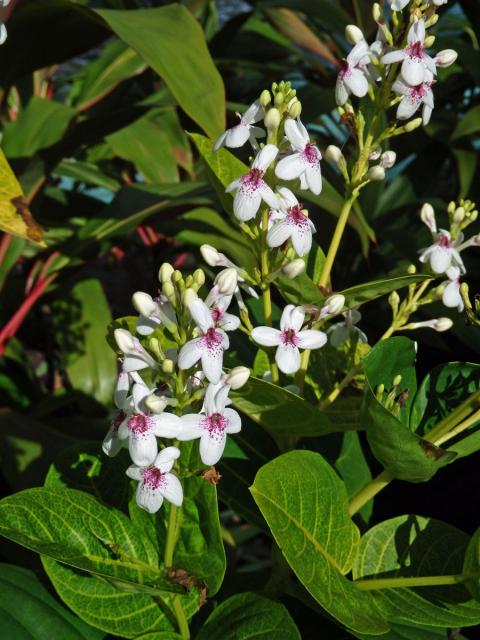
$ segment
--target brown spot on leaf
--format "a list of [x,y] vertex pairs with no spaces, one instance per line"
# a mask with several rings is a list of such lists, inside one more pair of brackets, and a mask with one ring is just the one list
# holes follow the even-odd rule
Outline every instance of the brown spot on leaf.
[[203,470],[202,476],[205,480],[211,484],[215,485],[219,483],[222,476],[221,475],[216,469],[214,466],[213,466],[208,469],[204,471]]
[[24,197],[20,195],[11,199],[11,203],[15,206],[17,212],[22,218],[27,228],[27,234],[28,238],[36,242],[40,242],[43,236],[43,232],[41,227],[34,219],[31,213],[27,202]]
[[166,571],[168,578],[177,584],[181,585],[185,590],[189,591],[195,586],[197,581],[195,577],[191,576],[187,571],[183,569],[176,568],[170,567]]
[[432,458],[430,459],[436,460],[440,459],[445,453],[445,451],[439,447],[433,444],[426,440],[421,440],[421,446],[427,458]]

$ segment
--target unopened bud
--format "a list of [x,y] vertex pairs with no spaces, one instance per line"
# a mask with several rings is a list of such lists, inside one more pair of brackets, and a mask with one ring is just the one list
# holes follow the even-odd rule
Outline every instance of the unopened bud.
[[174,361],[170,359],[166,359],[162,361],[161,369],[162,367],[162,372],[168,374],[173,373],[175,366]]
[[475,210],[473,211],[472,211],[469,217],[470,222],[473,222],[477,220],[478,216],[478,212],[479,211]]
[[212,245],[205,244],[200,247],[200,251],[202,256],[204,260],[208,265],[213,267],[219,265],[221,260],[220,253]]
[[424,41],[424,47],[425,49],[430,48],[432,47],[435,41],[435,36],[430,34],[430,35],[427,36]]
[[388,301],[395,315],[397,314],[400,301],[400,297],[396,291],[393,291],[389,296]]
[[269,91],[265,89],[261,93],[259,101],[261,106],[265,108],[270,104],[271,100],[271,95]]
[[133,350],[135,346],[135,342],[133,337],[131,333],[127,330],[119,328],[114,331],[114,337],[117,344],[119,348],[123,353],[127,353]]
[[330,315],[336,315],[340,313],[344,307],[345,303],[345,297],[341,294],[335,294],[329,297],[325,302],[320,311],[320,319]]
[[367,173],[367,179],[374,181],[380,181],[384,179],[385,177],[385,170],[381,165],[378,165],[371,167]]
[[453,221],[457,223],[459,223],[463,221],[465,217],[465,209],[462,207],[458,207],[455,211],[453,215]]
[[382,152],[380,147],[378,147],[372,151],[369,155],[368,158],[370,161],[374,161],[378,160],[381,156],[381,154]]
[[273,131],[277,129],[280,123],[281,119],[281,115],[278,109],[272,106],[267,112],[265,116],[264,121],[265,126],[269,131]]
[[302,105],[300,101],[296,100],[291,106],[288,111],[288,115],[292,118],[296,118],[300,117],[302,110]]
[[136,311],[141,315],[147,317],[151,316],[157,309],[157,305],[149,294],[142,292],[138,291],[133,294],[132,299],[132,304]]
[[415,265],[414,264],[410,264],[407,269],[407,273],[410,275],[414,275],[417,271],[417,269]]
[[349,43],[354,45],[364,40],[364,35],[361,29],[357,25],[349,24],[345,29],[345,36]]
[[182,303],[184,306],[188,308],[189,304],[194,300],[198,298],[198,296],[196,292],[193,288],[186,288],[183,292],[181,297]]
[[205,274],[203,270],[204,269],[199,268],[193,273],[193,277],[194,287],[195,285],[198,290],[205,282]]
[[159,277],[160,282],[164,283],[165,282],[170,281],[174,270],[171,264],[167,263],[163,263],[160,268],[159,271],[158,277]]
[[421,209],[420,216],[422,221],[429,229],[432,233],[436,233],[437,229],[434,209],[430,203],[424,203]]
[[277,92],[274,98],[274,103],[276,107],[282,106],[282,105],[284,101],[284,96],[282,92]]
[[338,165],[344,158],[343,154],[341,150],[338,146],[334,145],[329,145],[325,151],[324,157],[333,163]]
[[455,211],[456,207],[456,205],[455,201],[450,201],[447,208],[448,213],[452,215]]
[[410,121],[404,125],[404,130],[407,132],[412,132],[416,129],[420,127],[422,125],[423,121],[421,117],[419,117]]
[[176,297],[175,288],[171,282],[166,282],[163,284],[162,291],[163,293],[167,298],[171,304],[175,305],[176,301]]
[[169,404],[168,399],[164,396],[159,396],[155,394],[151,394],[144,399],[144,404],[152,413],[157,414],[161,414]]
[[238,279],[238,275],[236,269],[230,267],[223,270],[216,276],[215,280],[215,284],[218,288],[219,292],[223,295],[233,295],[233,294],[237,288]]
[[388,169],[394,166],[394,165],[396,161],[396,153],[392,150],[390,150],[383,153],[380,158],[380,164],[384,169]]
[[181,271],[179,270],[174,270],[173,274],[172,275],[172,281],[177,284],[183,281],[183,276]]
[[383,14],[382,9],[379,3],[375,2],[372,8],[372,12],[373,20],[378,23],[382,21],[383,19]]
[[227,376],[226,383],[234,390],[239,389],[245,385],[249,378],[250,374],[250,369],[244,366],[237,366],[232,369]]
[[398,386],[400,385],[402,380],[402,377],[399,373],[398,375],[394,377],[393,382],[393,386]]
[[437,53],[434,59],[436,66],[445,68],[451,65],[457,60],[458,54],[455,50],[451,49],[446,49]]
[[305,271],[305,263],[303,259],[299,258],[290,262],[283,266],[281,270],[283,275],[292,280]]
[[452,328],[453,324],[452,320],[449,318],[443,317],[437,319],[433,321],[432,320],[433,324],[432,328],[438,332],[443,332],[448,330]]

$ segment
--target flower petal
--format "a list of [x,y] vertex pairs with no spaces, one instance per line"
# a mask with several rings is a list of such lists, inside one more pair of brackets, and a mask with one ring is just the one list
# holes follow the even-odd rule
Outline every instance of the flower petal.
[[177,439],[181,441],[187,441],[198,438],[202,435],[203,429],[201,425],[204,418],[204,416],[197,414],[186,414],[181,417],[180,422],[180,427]]
[[156,458],[158,450],[157,441],[153,431],[150,431],[145,433],[139,434],[130,433],[129,442],[129,451],[132,461],[138,466],[143,467],[151,465]]
[[249,125],[250,125],[262,119],[264,113],[264,109],[261,105],[259,100],[255,100],[244,113],[242,117],[242,121]]
[[248,125],[240,123],[228,130],[226,135],[225,146],[231,148],[238,148],[242,146],[246,143],[249,138],[250,133]]
[[298,333],[297,336],[299,340],[298,346],[303,349],[315,349],[320,348],[326,344],[327,340],[327,336],[324,332],[316,330],[305,330]]
[[322,177],[321,172],[320,161],[315,163],[310,163],[306,166],[305,175],[308,187],[313,194],[319,195],[322,189]]
[[232,314],[225,313],[222,318],[220,322],[220,327],[225,331],[233,331],[238,329],[241,323],[240,318]]
[[279,330],[264,326],[260,326],[254,328],[250,334],[253,340],[259,344],[263,346],[271,347],[272,346],[278,346],[280,343],[280,337],[281,333]]
[[163,497],[159,490],[153,490],[144,486],[143,481],[137,486],[136,499],[137,505],[149,513],[156,513],[161,507],[163,503]]
[[226,138],[230,130],[226,130],[218,137],[213,147],[213,152],[217,151],[225,144]]
[[242,182],[235,196],[233,206],[234,214],[240,221],[247,221],[255,217],[261,204],[262,198],[258,188],[253,188],[248,184]]
[[149,335],[161,324],[159,319],[155,317],[148,317],[140,315],[137,321],[136,326],[136,331],[141,335]]
[[178,507],[182,506],[183,498],[183,491],[182,486],[178,478],[174,475],[170,473],[166,473],[164,477],[164,483],[158,490],[163,497],[171,503]]
[[304,127],[300,128],[296,120],[289,118],[285,121],[284,130],[285,128],[285,134],[294,149],[299,152],[302,152],[309,141],[308,133]]
[[122,366],[123,371],[129,373],[129,372],[138,371],[147,368],[151,365],[145,361],[145,359],[141,357],[132,355],[128,355],[123,359]]
[[165,412],[159,415],[153,415],[149,418],[154,422],[153,432],[157,437],[172,438],[176,438],[180,429],[180,418],[172,413]]
[[266,170],[276,157],[279,151],[279,150],[275,145],[271,144],[266,144],[258,154],[252,164],[252,168],[258,168],[263,172]]
[[273,248],[281,246],[285,242],[286,242],[291,235],[293,230],[291,225],[284,221],[280,221],[272,225],[268,231],[267,236],[267,245]]
[[286,330],[291,328],[291,315],[295,307],[293,304],[285,305],[279,324],[282,331]]
[[443,293],[442,297],[442,301],[445,306],[452,308],[458,307],[458,306],[463,304],[462,299],[460,293],[460,287],[459,282],[450,282],[446,287]]
[[291,190],[286,187],[281,187],[277,190],[280,197],[282,209],[286,210],[299,204],[297,198]]
[[202,462],[207,465],[214,465],[221,459],[226,443],[226,433],[219,433],[215,432],[213,435],[206,431],[201,435],[199,450]]
[[230,434],[237,433],[241,431],[241,419],[237,411],[229,408],[225,408],[222,414],[227,418],[229,423],[226,429],[226,433]]
[[301,328],[304,322],[305,317],[305,313],[302,308],[297,306],[292,309],[290,313],[290,319],[289,326],[284,328],[291,328],[298,332]]
[[335,99],[338,106],[343,106],[348,99],[349,95],[349,92],[344,82],[343,77],[343,73],[337,77],[335,88]]
[[201,357],[202,369],[208,381],[215,384],[219,382],[222,373],[223,361],[223,347],[217,346],[210,349],[204,350]]
[[136,465],[131,465],[127,468],[126,473],[126,475],[130,478],[139,481],[141,481],[143,476],[142,475],[142,470]]
[[202,338],[196,338],[186,343],[181,349],[178,356],[178,367],[182,370],[189,369],[196,364],[201,357],[203,352],[202,345]]
[[123,442],[119,439],[118,434],[118,429],[111,425],[103,441],[102,445],[102,449],[105,454],[110,457],[115,457],[123,446]]
[[292,180],[299,177],[305,170],[305,162],[301,153],[295,153],[280,160],[275,167],[275,173],[277,177],[283,180]]
[[175,462],[180,456],[180,450],[176,447],[170,446],[162,449],[155,459],[154,466],[158,468],[162,473],[166,473],[171,470]]
[[296,346],[288,345],[284,345],[280,344],[276,350],[275,359],[279,369],[286,374],[292,374],[296,372],[300,369],[300,364],[301,362],[299,350]]
[[188,305],[189,312],[197,326],[201,329],[203,333],[206,333],[208,329],[213,328],[214,326],[210,311],[206,304],[199,298],[197,298]]
[[120,371],[119,375],[118,375],[114,393],[114,398],[115,404],[118,409],[124,409],[126,398],[127,398],[130,386],[130,376],[125,371]]
[[442,247],[435,246],[431,253],[430,258],[430,265],[434,273],[443,273],[447,270],[451,263],[452,257],[452,253],[450,249]]
[[424,80],[425,76],[425,67],[423,63],[420,59],[407,56],[402,63],[401,70],[401,74],[406,83],[412,86],[416,86],[422,84]]
[[312,243],[312,233],[310,227],[294,228],[291,238],[293,247],[298,256],[303,257],[310,251]]
[[258,191],[263,201],[267,203],[271,208],[276,208],[279,204],[278,200],[278,196],[276,195],[268,184],[262,181],[262,182],[259,186]]
[[359,69],[352,69],[350,74],[346,74],[344,78],[344,82],[346,86],[355,96],[359,97],[363,97],[367,94],[368,90],[368,81],[364,73]]
[[350,335],[350,329],[343,323],[338,323],[332,326],[328,332],[330,343],[334,348],[337,348],[345,343],[349,339]]
[[420,101],[412,100],[409,96],[404,96],[401,100],[399,104],[397,109],[396,116],[399,119],[408,119],[416,112],[420,105]]
[[396,50],[389,52],[382,57],[380,61],[384,64],[393,64],[404,60],[408,56],[404,50]]

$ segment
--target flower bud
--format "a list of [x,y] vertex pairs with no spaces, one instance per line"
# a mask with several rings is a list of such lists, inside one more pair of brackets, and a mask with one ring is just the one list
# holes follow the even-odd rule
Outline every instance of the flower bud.
[[292,118],[298,118],[301,114],[302,110],[302,106],[301,102],[297,99],[289,108],[288,111],[288,115]]
[[338,165],[344,158],[343,154],[341,150],[338,146],[333,145],[329,145],[325,151],[324,157],[333,163]]
[[282,274],[283,275],[292,280],[305,271],[305,263],[303,259],[299,258],[284,265],[281,270]]
[[198,296],[196,292],[193,288],[186,288],[182,294],[181,298],[182,302],[183,305],[188,308],[189,304],[199,297]]
[[154,414],[161,414],[169,404],[168,399],[164,396],[159,396],[154,393],[145,398],[144,401],[145,406]]
[[237,288],[238,279],[238,275],[236,269],[230,267],[223,270],[216,276],[215,280],[215,284],[218,288],[219,292],[223,295],[233,295],[233,294]]
[[144,292],[138,291],[133,294],[132,299],[132,304],[136,311],[141,315],[147,317],[151,316],[157,309],[157,305],[154,301],[150,295]]
[[183,276],[180,270],[174,270],[172,274],[172,281],[177,284],[183,281]]
[[275,95],[274,99],[274,103],[276,107],[282,106],[282,105],[284,101],[284,97],[283,93],[279,92]]
[[261,106],[265,108],[270,104],[271,100],[271,95],[269,91],[265,89],[261,93],[259,101]]
[[207,244],[203,244],[200,248],[201,255],[206,263],[210,266],[214,267],[220,264],[221,259],[220,254],[215,248]]
[[462,207],[458,207],[455,211],[453,215],[453,220],[455,223],[459,223],[463,221],[465,217],[465,209]]
[[162,291],[163,293],[167,298],[171,304],[175,306],[176,303],[176,299],[175,288],[171,282],[166,282],[163,284]]
[[414,275],[417,271],[417,269],[415,265],[414,264],[410,264],[407,269],[407,273],[410,275]]
[[135,348],[135,342],[133,337],[131,333],[125,329],[119,328],[114,331],[114,337],[117,344],[119,348],[123,353],[127,353],[131,351]]
[[385,170],[382,166],[378,165],[371,167],[367,173],[367,179],[374,181],[379,181],[384,179],[385,177]]
[[380,158],[380,164],[384,169],[388,169],[394,166],[394,165],[396,161],[396,153],[392,150],[390,150],[383,153],[382,154]]
[[368,158],[370,161],[374,161],[378,160],[381,156],[381,154],[382,152],[380,147],[376,147],[369,155]]
[[430,203],[424,203],[421,209],[420,216],[423,223],[429,228],[432,233],[436,233],[437,229],[434,209]]
[[193,274],[193,286],[197,288],[198,290],[205,282],[205,274],[203,270],[204,269],[198,268]]
[[278,109],[272,106],[267,112],[264,119],[264,124],[268,131],[273,131],[277,129],[280,123],[281,119],[281,115]]
[[394,313],[394,315],[396,315],[398,311],[400,300],[399,294],[395,291],[394,291],[388,296],[388,301]]
[[171,264],[167,263],[163,263],[160,268],[159,271],[158,277],[159,277],[160,282],[164,283],[165,282],[170,281],[174,270]]
[[452,328],[453,324],[452,320],[451,319],[446,317],[441,317],[443,318],[439,318],[432,321],[432,328],[438,332],[443,332],[448,330]]
[[372,12],[373,20],[378,23],[382,21],[383,20],[383,16],[382,9],[379,3],[375,2],[372,8]]
[[472,211],[469,217],[469,221],[472,222],[476,221],[478,217],[478,212],[479,211],[475,210],[473,211]]
[[351,24],[346,26],[345,32],[345,36],[350,44],[354,45],[363,40],[364,40],[364,35],[360,28],[355,25]]
[[172,359],[164,359],[161,366],[163,374],[164,373],[169,374],[173,373],[175,365]]
[[393,386],[398,386],[400,385],[402,380],[402,376],[399,374],[395,376],[393,380]]
[[425,40],[424,41],[424,48],[431,48],[433,45],[435,41],[435,36],[430,34],[431,35],[426,36]]
[[227,376],[226,383],[234,390],[239,389],[245,385],[250,375],[250,369],[244,366],[237,366],[232,369]]
[[344,307],[345,303],[345,297],[341,294],[335,294],[329,297],[325,302],[320,311],[320,318],[322,318],[331,315],[336,315],[340,313]]
[[404,130],[407,132],[412,132],[416,129],[422,125],[423,121],[421,117],[419,117],[410,121],[404,125]]

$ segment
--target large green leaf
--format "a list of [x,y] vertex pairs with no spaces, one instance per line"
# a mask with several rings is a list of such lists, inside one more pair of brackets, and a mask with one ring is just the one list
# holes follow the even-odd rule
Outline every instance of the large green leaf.
[[99,280],[89,279],[76,283],[68,296],[55,300],[54,309],[56,335],[61,348],[69,378],[74,388],[94,397],[100,402],[107,404],[111,403],[115,378],[117,374],[117,364],[115,355],[106,342],[107,329],[112,320],[109,306]]
[[460,120],[453,133],[451,137],[452,140],[462,137],[467,136],[480,131],[480,105],[471,108]]
[[[437,520],[411,515],[404,515],[382,522],[368,531],[361,539],[353,570],[354,579],[372,578],[432,576],[461,574],[463,560],[469,539],[466,534],[452,526]],[[371,592],[377,604],[389,620],[413,626],[417,624],[446,628],[476,625],[480,623],[480,604],[473,600],[462,584],[452,586],[410,589],[404,588],[382,589]]]
[[99,640],[104,637],[103,633],[87,625],[58,603],[47,590],[33,572],[18,566],[2,563],[0,567],[0,634],[6,640],[52,640],[56,638],[67,640]]
[[377,634],[385,633],[389,628],[370,593],[360,591],[344,575],[352,568],[360,533],[349,516],[346,487],[331,466],[318,454],[306,451],[292,451],[277,458],[261,468],[251,489],[253,496],[266,520],[279,547],[296,575],[317,602],[330,614],[346,626],[359,632]]
[[173,4],[162,7],[129,11],[97,10],[97,12],[120,38],[137,52],[163,79],[184,111],[212,138],[218,136],[224,128],[224,115],[225,103],[223,81],[210,56],[201,27],[186,7],[179,4]]
[[301,636],[287,609],[283,604],[276,602],[257,594],[248,592],[234,595],[215,608],[196,637],[196,640],[253,640],[300,640]]
[[415,274],[384,279],[350,287],[340,292],[345,296],[346,300],[345,304],[347,308],[353,308],[398,290],[412,284],[416,284],[422,282],[431,278],[431,276],[420,274]]
[[6,124],[4,128],[4,136],[2,140],[2,146],[7,157],[16,158],[32,156],[39,150],[52,145],[60,140],[68,126],[75,112],[74,110],[60,103],[34,96],[30,100],[25,109],[21,111],[17,120]]
[[[335,467],[345,484],[349,496],[353,495],[364,486],[373,479],[360,442],[359,434],[354,431],[347,431],[342,436],[342,444],[340,452],[335,462]],[[373,511],[373,502],[371,500],[361,508],[359,514],[367,523],[371,516]],[[338,404],[335,401],[334,407]]]
[[266,429],[273,436],[293,436],[297,438],[323,435],[330,432],[335,431],[335,425],[329,419],[326,414],[304,399],[288,390],[266,381],[255,378],[250,378],[247,384],[240,390],[232,394],[233,403],[236,408]]
[[476,576],[466,583],[466,586],[473,597],[478,601],[480,607],[480,529],[477,529],[468,544],[464,558],[462,574]]
[[[455,458],[455,454],[446,451],[428,442],[410,430],[408,426],[409,412],[409,405],[416,388],[415,370],[413,365],[416,354],[415,345],[411,340],[401,337],[394,337],[379,343],[371,350],[364,360],[366,383],[364,402],[362,409],[362,420],[365,426],[368,441],[373,454],[394,477],[412,482],[421,482],[429,480],[441,467],[449,463]],[[393,378],[399,374],[403,377],[399,390],[408,390],[410,395],[396,417],[376,398],[376,387],[384,383],[387,394],[393,384]]]

